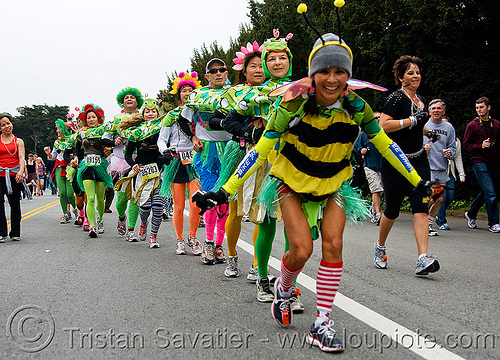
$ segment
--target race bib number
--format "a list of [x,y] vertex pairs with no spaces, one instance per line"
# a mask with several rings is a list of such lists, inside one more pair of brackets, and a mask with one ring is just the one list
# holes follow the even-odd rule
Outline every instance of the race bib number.
[[184,165],[192,164],[193,162],[193,153],[191,149],[190,151],[188,151],[180,152],[180,155],[181,163]]
[[88,154],[90,155],[86,155],[85,160],[86,165],[89,166],[100,166],[101,164],[101,156],[96,154]]
[[158,177],[160,174],[157,163],[152,163],[150,164],[144,165],[141,169],[141,175],[144,180],[145,180]]

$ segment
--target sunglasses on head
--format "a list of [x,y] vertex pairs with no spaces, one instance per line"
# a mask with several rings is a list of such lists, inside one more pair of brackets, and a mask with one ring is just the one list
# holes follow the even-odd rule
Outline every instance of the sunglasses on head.
[[219,68],[213,68],[207,71],[207,73],[214,74],[216,74],[218,72],[222,73],[221,74],[226,72],[227,71],[226,67],[223,67]]

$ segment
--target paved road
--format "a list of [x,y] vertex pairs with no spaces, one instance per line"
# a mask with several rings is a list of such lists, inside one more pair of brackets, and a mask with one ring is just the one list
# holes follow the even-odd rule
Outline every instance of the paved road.
[[[334,355],[323,353],[302,343],[315,314],[314,280],[320,257],[320,245],[316,247],[299,280],[306,311],[294,317],[293,326],[287,329],[280,328],[272,318],[269,304],[257,303],[255,287],[242,277],[235,279],[224,278],[224,265],[205,266],[193,255],[176,256],[172,222],[162,222],[159,239],[162,248],[150,250],[145,242],[129,243],[116,233],[116,213],[104,215],[106,234],[93,239],[71,224],[60,225],[57,197],[45,196],[23,202],[22,242],[0,244],[0,334],[0,359],[190,359],[202,357],[206,359],[326,359],[331,357],[352,359],[500,359],[500,307],[498,286],[500,277],[500,234],[489,233],[485,222],[480,221],[478,230],[468,230],[465,219],[448,218],[452,231],[440,231],[441,236],[430,239],[430,252],[438,256],[443,269],[427,278],[415,278],[416,250],[410,215],[402,214],[388,240],[389,270],[376,270],[372,263],[373,245],[377,237],[377,227],[371,224],[348,226],[345,233],[344,258],[344,273],[332,316],[339,336],[346,343],[346,352]],[[251,263],[251,223],[243,223],[239,252],[240,264],[245,274]],[[272,272],[276,274],[283,251],[282,223],[279,226],[273,251]],[[201,228],[198,238],[203,239],[205,231]]]

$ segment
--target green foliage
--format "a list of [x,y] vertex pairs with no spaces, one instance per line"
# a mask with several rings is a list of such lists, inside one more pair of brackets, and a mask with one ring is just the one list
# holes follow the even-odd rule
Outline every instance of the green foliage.
[[45,104],[43,105],[34,105],[30,107],[26,106],[17,108],[20,116],[16,117],[13,122],[15,135],[23,140],[25,144],[26,154],[35,153],[41,156],[45,157],[43,150],[44,146],[51,146],[57,137],[55,129],[55,121],[60,118],[66,121],[66,116],[69,111],[69,106],[50,106]]

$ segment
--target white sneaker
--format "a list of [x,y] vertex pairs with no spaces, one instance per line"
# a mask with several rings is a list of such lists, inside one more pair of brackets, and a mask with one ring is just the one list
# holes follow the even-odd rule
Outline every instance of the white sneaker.
[[187,253],[185,247],[184,240],[180,239],[182,240],[177,240],[176,247],[176,251],[175,251],[177,255],[186,255]]
[[199,242],[196,238],[197,237],[188,237],[187,243],[189,247],[191,247],[192,254],[196,256],[200,256],[202,252],[202,248]]
[[129,231],[127,231],[126,236],[127,241],[132,242],[136,242],[138,241],[138,237],[137,236],[133,230]]
[[490,225],[489,230],[491,232],[496,233],[500,232],[500,226],[499,224],[495,224],[491,226]]
[[157,241],[156,236],[152,235],[151,236],[149,242],[149,247],[152,248],[159,248],[160,246],[158,242]]
[[104,232],[104,222],[102,221],[97,221],[97,229],[96,227],[97,234],[103,234]]

